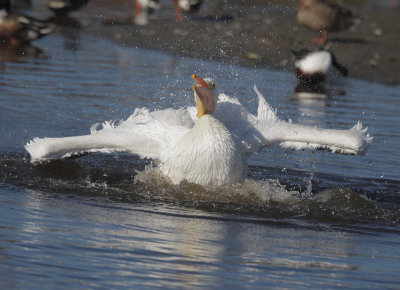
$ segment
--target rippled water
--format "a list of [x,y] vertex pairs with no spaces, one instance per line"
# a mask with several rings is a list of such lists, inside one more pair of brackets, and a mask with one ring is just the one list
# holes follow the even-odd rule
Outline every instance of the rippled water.
[[[294,94],[295,82],[294,73],[230,66],[125,47],[66,29],[34,43],[43,50],[28,51],[21,55],[5,52],[1,53],[0,100],[0,255],[0,285],[19,288],[71,286],[75,288],[153,286],[180,287],[184,286],[259,287],[382,287],[395,288],[399,286],[400,250],[400,169],[399,88],[351,79],[334,78],[325,85],[332,94],[307,97]],[[250,111],[255,112],[257,103],[252,84],[257,86],[282,119],[325,128],[348,129],[359,120],[367,126],[374,140],[365,156],[345,156],[325,152],[297,151],[270,147],[249,160],[248,178],[244,184],[213,188],[206,188],[186,183],[176,186],[168,184],[151,165],[150,161],[126,154],[98,154],[33,166],[22,146],[34,137],[54,137],[87,134],[92,124],[106,120],[127,118],[135,108],[144,106],[152,109],[177,108],[194,104],[190,76],[194,72],[200,75],[214,77],[220,91],[238,98]]]

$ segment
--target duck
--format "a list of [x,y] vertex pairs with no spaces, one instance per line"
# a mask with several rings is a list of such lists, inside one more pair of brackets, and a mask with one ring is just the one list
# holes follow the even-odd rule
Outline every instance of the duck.
[[214,97],[216,90],[214,80],[192,75],[195,82],[193,89],[196,106],[177,109],[168,109],[151,111],[146,108],[137,108],[131,116],[117,125],[112,122],[104,122],[100,130],[98,124],[93,125],[89,135],[54,138],[35,138],[26,144],[25,148],[30,155],[32,163],[42,163],[50,160],[68,158],[94,152],[110,153],[115,152],[126,152],[137,155],[141,158],[151,158],[163,174],[174,184],[186,181],[203,186],[216,186],[243,182],[246,175],[246,161],[249,156],[267,146],[279,145],[285,148],[304,149],[322,149],[337,153],[363,155],[373,139],[362,124],[358,123],[348,130],[321,129],[280,120],[254,85],[254,89],[258,97],[258,107],[256,116],[249,112],[237,99],[222,93]]
[[[160,9],[159,0],[136,0],[135,5],[134,22],[135,24],[144,25],[148,23],[148,16],[152,14],[156,10]],[[174,4],[176,21],[178,22],[182,21],[182,11],[186,12],[191,13],[197,12],[200,8],[203,0],[173,0]]]
[[20,14],[10,12],[11,5],[10,1],[2,1],[0,7],[0,44],[3,46],[13,48],[18,48],[22,46],[29,45],[30,42],[43,37],[53,31],[53,27],[49,24],[47,22],[38,20],[32,17],[27,16]]
[[49,9],[53,11],[56,17],[62,17],[68,15],[69,13],[80,9],[88,4],[89,0],[46,0],[46,4]]
[[321,32],[321,37],[312,40],[317,43],[322,44],[326,42],[328,31],[339,31],[347,28],[354,24],[355,18],[351,11],[341,6],[337,1],[331,0],[299,0],[299,8],[297,12],[297,19],[298,23],[314,30]]
[[198,11],[199,11],[200,8],[202,3],[202,0],[174,0],[175,9],[176,13],[176,19],[178,22],[182,20],[181,11],[184,11],[190,13],[194,13]]
[[138,25],[144,25],[148,24],[148,19],[149,15],[153,14],[155,10],[161,9],[160,8],[159,0],[136,0],[135,3],[135,12],[133,18],[133,22]]
[[330,50],[322,49],[314,51],[305,48],[301,48],[303,49],[297,50],[292,49],[292,53],[294,54],[296,58],[295,64],[297,81],[303,85],[313,87],[318,85],[325,80],[331,69],[333,67],[341,74],[344,76],[348,76],[348,69],[339,63],[338,63],[334,54]]

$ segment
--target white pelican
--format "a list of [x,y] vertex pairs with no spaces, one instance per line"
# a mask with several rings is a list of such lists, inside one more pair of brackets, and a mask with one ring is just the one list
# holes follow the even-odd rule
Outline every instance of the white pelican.
[[340,72],[344,76],[348,76],[348,70],[342,65],[337,62],[336,58],[332,52],[328,50],[311,51],[307,49],[302,49],[298,51],[292,49],[292,51],[296,58],[295,64],[296,72],[296,76],[300,83],[311,85],[316,85],[320,83],[325,80],[327,75],[331,71],[332,66]]
[[228,184],[242,181],[245,173],[245,162],[249,155],[265,146],[277,144],[283,147],[321,149],[347,154],[363,155],[372,139],[360,123],[347,130],[322,129],[289,123],[278,119],[275,113],[255,87],[254,88],[258,96],[258,105],[257,116],[248,112],[236,99],[220,93],[217,106],[213,96],[214,84],[211,80],[204,80],[192,74],[198,85],[193,87],[197,108],[191,107],[183,109],[169,109],[150,112],[147,108],[136,109],[130,117],[117,126],[109,122],[104,122],[102,130],[96,130],[97,124],[92,126],[90,135],[59,138],[36,138],[24,146],[30,154],[32,162],[69,157],[73,155],[90,152],[113,152],[124,151],[137,154],[141,157],[151,158],[158,163],[160,170],[175,183],[185,180],[205,186]]

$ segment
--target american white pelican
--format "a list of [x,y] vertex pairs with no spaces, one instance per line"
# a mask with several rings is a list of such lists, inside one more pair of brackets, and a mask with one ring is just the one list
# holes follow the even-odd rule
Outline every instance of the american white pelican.
[[328,50],[309,51],[308,49],[302,49],[298,51],[294,50],[291,50],[297,59],[295,62],[296,74],[297,79],[302,83],[312,86],[320,83],[325,80],[327,75],[331,71],[332,66],[340,72],[344,76],[348,76],[348,70],[342,65],[337,62],[336,58],[333,53]]
[[354,17],[351,11],[339,5],[338,1],[332,0],[299,0],[299,8],[297,14],[297,19],[300,24],[317,31],[322,32],[321,38],[314,39],[314,41],[321,44],[325,43],[327,36],[327,31],[336,31],[348,28],[354,23]]
[[24,45],[28,44],[32,41],[40,38],[52,32],[52,27],[45,22],[37,20],[31,17],[26,16],[19,14],[11,13],[10,10],[11,5],[10,0],[6,1],[1,1],[0,6],[0,40],[1,44],[15,48]]
[[193,87],[197,108],[193,107],[182,109],[169,109],[150,112],[147,108],[138,109],[126,120],[117,125],[105,121],[101,130],[96,130],[97,124],[92,126],[90,135],[59,138],[36,138],[24,146],[30,154],[32,163],[50,159],[57,159],[88,152],[113,152],[124,151],[137,154],[141,157],[151,158],[158,163],[160,170],[175,183],[185,180],[202,185],[219,185],[243,181],[245,171],[245,163],[248,156],[265,146],[272,145],[295,148],[324,149],[339,153],[363,155],[372,139],[360,123],[347,130],[322,129],[289,123],[278,119],[275,113],[255,87],[254,88],[258,96],[258,105],[257,116],[248,112],[237,99],[220,94],[217,103],[213,97],[214,83],[193,75],[198,85]]

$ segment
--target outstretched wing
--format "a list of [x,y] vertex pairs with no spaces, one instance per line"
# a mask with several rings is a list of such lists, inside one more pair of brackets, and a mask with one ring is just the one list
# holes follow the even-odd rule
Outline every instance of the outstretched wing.
[[318,128],[286,122],[281,120],[276,116],[276,112],[271,108],[257,88],[254,85],[254,89],[258,97],[258,106],[257,115],[250,114],[238,101],[223,94],[219,96],[219,102],[215,113],[218,119],[225,124],[236,140],[245,154],[257,151],[266,146],[277,145],[298,149],[321,149],[331,151],[336,153],[362,155],[367,151],[369,145],[372,141],[372,137],[367,132],[367,128],[363,129],[360,122],[348,130],[339,130]]
[[[96,130],[97,125],[92,126],[90,135],[56,138],[36,138],[25,145],[25,149],[30,153],[32,162],[63,158],[90,152],[127,152],[137,154],[142,157],[152,158],[156,160],[163,161],[166,152],[185,134],[192,128],[196,120],[194,107],[176,110],[170,109],[159,111],[150,112],[146,108],[138,109],[126,120],[117,125],[110,122],[104,122],[102,130]],[[318,128],[286,122],[278,119],[274,110],[270,107],[256,87],[253,88],[258,96],[258,106],[257,115],[253,115],[246,110],[237,99],[221,94],[214,114],[229,130],[244,155],[257,151],[266,146],[277,145],[299,149],[307,148],[312,149],[322,149],[338,153],[364,155],[373,138],[367,133],[367,129],[363,129],[360,122],[348,130],[338,130]]]
[[144,108],[142,109],[136,109],[132,115],[126,120],[117,125],[113,122],[106,122],[102,124],[103,129],[97,130],[98,124],[93,125],[91,129],[91,134],[87,135],[79,136],[56,138],[36,138],[25,145],[25,149],[30,153],[32,162],[36,162],[51,159],[59,159],[81,154],[85,153],[98,152],[108,153],[115,152],[125,152],[137,154],[142,157],[152,158],[157,160],[161,159],[164,151],[174,144],[193,126],[193,121],[186,110],[175,110],[169,109],[161,111],[150,112]]

